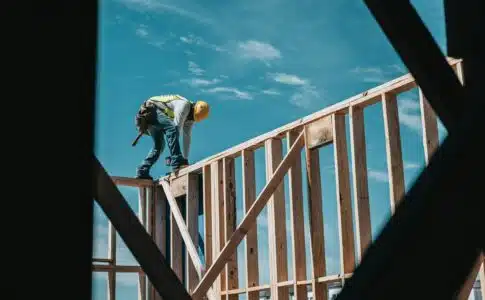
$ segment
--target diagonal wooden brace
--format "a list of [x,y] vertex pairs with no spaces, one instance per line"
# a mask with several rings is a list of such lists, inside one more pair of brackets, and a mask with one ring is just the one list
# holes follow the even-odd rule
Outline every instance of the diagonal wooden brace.
[[163,299],[172,299],[189,300],[191,299],[188,293],[173,271],[167,263],[155,242],[149,235],[115,184],[96,157],[93,157],[95,178],[94,198],[100,206],[119,234],[141,267],[156,290]]
[[212,284],[224,267],[229,257],[233,254],[237,247],[255,223],[257,218],[267,203],[269,199],[284,178],[285,175],[291,167],[295,159],[300,159],[300,151],[304,144],[304,130],[302,130],[292,147],[289,150],[286,156],[278,166],[274,173],[250,208],[238,227],[236,229],[218,256],[199,283],[192,294],[192,298],[197,300],[201,298]]
[[[187,251],[193,263],[200,280],[204,271],[204,267],[201,261],[196,248],[193,242],[180,210],[178,206],[175,198],[172,193],[170,189],[169,183],[165,180],[161,180],[160,183],[164,191],[172,213],[179,229],[183,240],[187,248]],[[212,300],[216,299],[213,291],[209,289],[207,295],[208,299]]]

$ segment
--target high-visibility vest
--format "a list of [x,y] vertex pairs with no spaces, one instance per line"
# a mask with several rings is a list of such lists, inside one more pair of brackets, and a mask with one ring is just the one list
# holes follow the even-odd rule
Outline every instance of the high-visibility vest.
[[[158,96],[154,96],[149,98],[149,100],[155,101],[160,103],[165,104],[174,100],[179,100],[190,101],[183,97],[179,95],[162,95]],[[172,119],[174,118],[174,114],[173,110],[166,105],[162,105],[164,107],[158,106],[168,117]]]

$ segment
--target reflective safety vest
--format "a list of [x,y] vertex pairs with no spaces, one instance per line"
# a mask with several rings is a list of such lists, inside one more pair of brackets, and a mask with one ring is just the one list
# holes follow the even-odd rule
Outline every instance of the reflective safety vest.
[[172,119],[174,118],[174,114],[173,110],[166,105],[165,104],[174,100],[179,100],[190,101],[183,97],[179,95],[162,95],[158,96],[154,96],[147,99],[158,103],[155,104],[162,104],[161,106],[157,105],[163,112],[165,114],[170,118]]

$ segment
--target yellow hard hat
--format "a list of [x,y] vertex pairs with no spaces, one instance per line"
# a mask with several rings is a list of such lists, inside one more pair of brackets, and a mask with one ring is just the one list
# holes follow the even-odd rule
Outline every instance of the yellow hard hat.
[[197,122],[199,122],[208,117],[209,111],[209,107],[208,103],[201,100],[197,100],[194,106],[194,120]]

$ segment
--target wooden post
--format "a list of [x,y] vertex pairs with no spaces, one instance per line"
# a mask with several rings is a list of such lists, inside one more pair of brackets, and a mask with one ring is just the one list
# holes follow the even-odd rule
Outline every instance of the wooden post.
[[[300,159],[296,158],[289,172],[289,196],[291,211],[290,216],[292,235],[292,251],[294,290],[294,298],[300,300],[307,300],[307,289],[305,285],[298,285],[297,282],[306,280],[306,266],[305,243],[304,221],[303,204],[302,175],[301,154]],[[287,142],[288,150],[293,145],[297,137],[297,132],[287,132]]]
[[[246,238],[246,296],[247,300],[259,300],[259,291],[249,291],[248,289],[259,285],[258,253],[257,232],[257,224],[254,224],[248,232]],[[242,150],[242,173],[243,187],[242,191],[243,195],[243,200],[245,213],[247,213],[249,209],[252,205],[256,197],[255,183],[255,170],[254,151],[250,150]]]
[[420,105],[422,116],[422,124],[423,140],[425,159],[426,164],[428,164],[430,159],[436,150],[439,145],[438,126],[436,114],[429,103],[425,98],[423,93],[421,89],[419,89],[419,97]]
[[[229,240],[236,227],[236,194],[235,171],[234,159],[227,157],[223,159],[223,171],[224,177],[223,181],[224,189],[224,205],[225,227],[225,241]],[[235,251],[234,254],[229,257],[226,267],[226,281],[227,291],[238,289],[238,274],[237,251]],[[238,294],[227,294],[227,299],[234,300],[238,299]]]
[[[222,233],[224,232],[224,225],[223,210],[221,210],[221,205],[223,209],[223,197],[222,184],[223,168],[221,161],[216,161],[211,164],[212,208],[212,230],[213,250],[212,248],[213,258],[217,258],[220,254],[221,248],[224,244],[224,238]],[[217,278],[214,282],[214,291],[217,298],[223,298],[219,295],[225,287],[225,275],[224,271],[223,269]]]
[[403,165],[399,122],[398,109],[396,95],[388,93],[382,94],[382,104],[384,120],[386,147],[388,171],[389,180],[391,212],[394,213],[395,207],[404,195],[405,189]]
[[[187,184],[186,207],[186,221],[189,235],[196,251],[195,255],[199,256],[197,250],[198,244],[198,214],[199,206],[198,208],[199,201],[198,197],[199,193],[198,178],[196,174],[189,174],[187,177]],[[188,289],[190,293],[197,284],[199,279],[198,273],[194,265],[195,263],[190,257],[188,250],[186,250],[186,273],[187,275]],[[187,244],[185,249],[189,248]]]
[[[146,191],[145,187],[140,187],[138,191],[138,215],[141,223],[146,229]],[[139,275],[138,290],[138,300],[146,300],[147,296],[146,295],[146,276],[144,273],[140,273]]]
[[334,155],[335,163],[337,211],[340,246],[340,270],[342,275],[352,273],[355,265],[355,252],[354,239],[350,185],[350,181],[346,134],[345,119],[345,115],[341,114],[333,114],[333,121]]
[[[323,210],[322,212],[322,192],[320,172],[319,148],[309,149],[307,145],[305,145],[306,162],[309,209],[310,229],[312,264],[312,283],[313,299],[318,300],[327,300],[328,296],[328,290],[326,284],[318,282],[318,278],[326,275],[326,263],[324,239]],[[305,142],[308,135],[306,126],[304,130],[305,138]]]
[[108,272],[107,300],[116,300],[116,272],[115,267],[117,263],[116,262],[117,247],[116,246],[116,231],[113,225],[108,221],[109,225],[108,234],[108,252],[109,266],[112,268]]
[[349,110],[350,122],[350,129],[352,164],[353,187],[354,197],[354,206],[356,230],[356,240],[357,260],[359,263],[363,254],[372,241],[372,237],[369,196],[368,187],[367,168],[366,151],[363,108],[351,106]]
[[212,265],[213,256],[212,247],[213,242],[212,233],[212,204],[211,181],[211,170],[210,165],[203,166],[203,191],[204,221],[205,229],[204,227],[205,239],[204,248],[206,268]]
[[[268,202],[268,231],[270,278],[271,292],[271,299],[277,300],[280,299],[288,299],[288,287],[278,287],[278,282],[283,282],[288,280],[286,229],[285,197],[284,190],[284,180],[278,186]],[[266,158],[266,173],[267,181],[269,181],[278,165],[282,159],[282,145],[281,140],[275,139],[270,139],[265,142]]]
[[[158,187],[154,187],[155,194],[154,209],[154,238],[155,242],[164,256],[166,256],[167,251],[166,246],[166,220],[167,216],[166,205],[166,198],[163,190]],[[154,300],[163,300],[159,294],[154,290]]]
[[[183,273],[183,269],[182,246],[182,239],[181,234],[176,222],[173,210],[171,208],[170,213],[170,221],[171,237],[170,242],[171,252],[170,250],[171,256],[171,265],[172,269],[182,283],[184,282]],[[174,199],[176,200],[178,209],[181,210],[182,204],[179,199]]]

